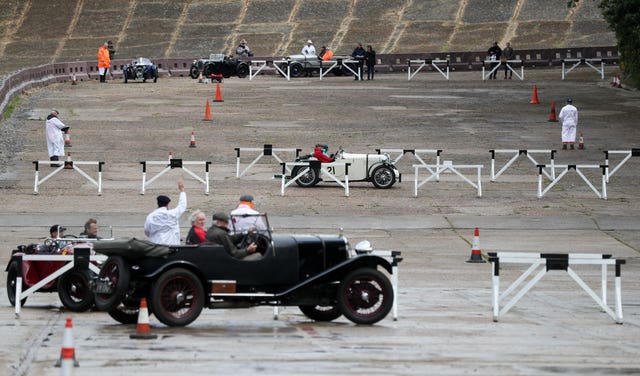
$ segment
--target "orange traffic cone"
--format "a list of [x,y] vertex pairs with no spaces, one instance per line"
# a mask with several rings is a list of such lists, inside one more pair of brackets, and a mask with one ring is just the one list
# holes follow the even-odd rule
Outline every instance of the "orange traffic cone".
[[555,101],[553,99],[551,106],[551,110],[548,122],[557,122],[556,113]]
[[212,121],[211,110],[209,100],[207,99],[206,103],[205,112],[204,121]]
[[64,169],[73,169],[73,163],[71,158],[71,154],[69,151],[67,154],[67,158],[65,162],[64,163]]
[[67,129],[64,134],[64,146],[67,147],[72,147],[70,139],[70,133],[69,129]]
[[193,130],[191,133],[190,143],[189,147],[191,148],[195,148],[196,146],[195,133]]
[[137,327],[135,333],[130,335],[130,339],[156,339],[158,335],[151,334],[150,330],[149,317],[146,298],[141,298]]
[[583,134],[581,133],[579,136],[578,149],[585,149]]
[[539,104],[538,96],[537,91],[537,87],[538,86],[534,85],[532,97],[530,104]]
[[168,154],[168,159],[169,161],[174,158],[173,154],[170,150]]
[[479,241],[479,229],[476,227],[474,231],[474,236],[472,246],[471,254],[470,258],[465,262],[469,263],[486,263],[486,261],[482,258]]
[[71,84],[73,85],[77,85],[77,80],[76,75],[74,72],[72,76],[72,80]]
[[216,95],[214,101],[215,102],[223,102],[223,100],[221,94],[220,84],[218,81],[216,84]]
[[61,367],[61,374],[64,376],[71,375],[73,367],[78,367],[79,365],[76,359],[75,354],[74,344],[72,331],[72,327],[73,327],[71,318],[67,318],[63,334],[63,338],[61,352],[60,357],[54,366],[57,367]]

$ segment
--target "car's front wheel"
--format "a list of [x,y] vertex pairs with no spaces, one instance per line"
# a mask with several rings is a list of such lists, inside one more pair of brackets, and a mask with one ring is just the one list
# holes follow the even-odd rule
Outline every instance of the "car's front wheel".
[[309,318],[315,321],[323,322],[327,322],[332,321],[340,317],[343,314],[338,306],[302,305],[299,308],[301,312]]
[[371,178],[373,184],[376,188],[385,189],[391,188],[395,183],[396,178],[394,172],[392,168],[386,165],[377,166],[373,171]]
[[304,71],[302,64],[298,63],[299,62],[295,62],[290,64],[290,76],[293,77],[300,77],[303,75]]
[[88,310],[94,305],[94,295],[90,288],[91,275],[88,270],[79,271],[71,270],[60,277],[57,282],[57,288],[59,297],[64,307],[73,312],[83,312]]
[[338,304],[344,316],[351,321],[357,324],[373,324],[385,318],[393,306],[393,288],[388,278],[378,270],[370,268],[360,268],[349,273],[341,282],[338,291]]
[[249,73],[249,67],[245,64],[240,64],[237,69],[237,76],[240,78],[245,78]]
[[[309,167],[308,171],[299,176],[295,182],[301,187],[312,187],[316,185],[319,181],[319,170]],[[292,178],[298,176],[303,170],[307,168],[306,166],[295,166],[292,171]]]
[[[16,283],[16,279],[18,276],[18,261],[12,261],[9,266],[7,270],[7,279],[6,283],[7,293],[9,300],[10,304],[15,307],[16,297],[16,291],[17,287]],[[20,303],[22,307],[28,298],[23,298]],[[23,280],[22,287],[23,292],[27,287]]]
[[190,69],[190,76],[192,79],[196,79],[198,78],[200,73],[198,68],[196,66],[192,66]]
[[151,293],[151,303],[153,311],[158,320],[168,326],[186,326],[195,320],[200,314],[204,306],[204,291],[201,281],[191,272],[182,268],[175,268],[164,273],[154,282]]

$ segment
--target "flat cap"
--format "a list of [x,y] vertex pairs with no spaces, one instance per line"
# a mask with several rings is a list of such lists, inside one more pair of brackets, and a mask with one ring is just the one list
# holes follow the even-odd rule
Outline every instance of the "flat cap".
[[253,202],[254,198],[251,194],[245,194],[240,197],[239,201],[252,202]]
[[167,196],[163,195],[159,195],[158,197],[157,195],[157,202],[159,206],[165,206],[172,200]]
[[227,221],[229,220],[229,216],[226,213],[222,212],[215,212],[212,216],[212,218],[214,221],[219,220],[223,221]]

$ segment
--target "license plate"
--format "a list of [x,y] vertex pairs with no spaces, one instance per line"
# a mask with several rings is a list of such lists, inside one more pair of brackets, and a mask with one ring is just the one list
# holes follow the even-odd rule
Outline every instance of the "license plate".
[[97,281],[95,287],[95,291],[96,293],[105,294],[109,294],[113,292],[112,284],[108,281]]

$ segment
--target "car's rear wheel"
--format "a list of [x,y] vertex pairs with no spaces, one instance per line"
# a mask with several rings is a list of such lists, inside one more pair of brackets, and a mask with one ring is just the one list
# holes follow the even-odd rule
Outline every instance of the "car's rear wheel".
[[395,183],[396,178],[394,172],[392,168],[386,165],[381,165],[374,169],[371,177],[373,185],[377,188],[383,189],[387,189],[392,187]]
[[90,288],[91,275],[88,270],[76,271],[78,270],[71,270],[60,277],[57,282],[57,288],[59,297],[64,307],[73,312],[83,312],[88,310],[94,305],[94,295]]
[[95,303],[97,308],[102,311],[109,311],[116,307],[122,300],[125,295],[129,284],[130,276],[129,266],[125,260],[120,256],[110,256],[103,265],[98,276],[98,284],[106,284],[111,289],[107,292],[95,292]]
[[237,69],[237,76],[240,78],[245,78],[249,73],[249,67],[245,64],[239,64],[238,68]]
[[201,281],[191,272],[182,268],[175,268],[164,273],[157,279],[153,285],[151,295],[151,303],[155,316],[163,323],[168,326],[186,326],[195,320],[200,314],[204,306],[204,291]]
[[195,66],[192,66],[190,69],[190,76],[192,79],[196,79],[198,78],[200,73],[199,69]]
[[115,320],[123,324],[137,324],[138,320],[140,301],[124,301],[108,312],[109,316],[110,316]]
[[[7,270],[7,282],[6,280],[7,293],[9,300],[10,304],[15,307],[15,302],[16,302],[15,298],[17,285],[16,284],[16,279],[18,276],[18,261],[12,261],[9,266]],[[28,298],[23,298],[20,303],[22,307]],[[22,287],[22,292],[27,288],[23,280]]]
[[298,63],[299,62],[295,62],[290,64],[290,76],[293,77],[300,77],[303,75],[304,71],[302,64]]
[[343,314],[338,306],[302,305],[299,308],[301,312],[309,318],[315,321],[323,322],[327,322],[332,321],[340,317]]
[[388,278],[378,270],[370,268],[362,268],[353,271],[346,276],[341,282],[338,291],[338,304],[344,316],[351,321],[357,324],[373,324],[385,318],[393,306],[393,288]]
[[[312,187],[316,185],[319,181],[319,171],[313,168],[309,168],[308,171],[303,174],[294,182],[301,187]],[[308,167],[304,166],[295,166],[292,171],[292,177],[296,177],[302,171]]]

